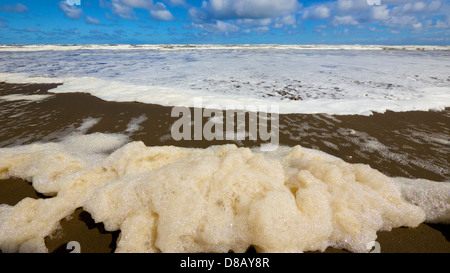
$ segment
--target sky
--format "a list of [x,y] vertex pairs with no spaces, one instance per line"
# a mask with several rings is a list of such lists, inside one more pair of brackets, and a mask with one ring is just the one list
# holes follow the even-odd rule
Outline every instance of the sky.
[[450,45],[450,0],[256,0],[63,0],[22,0],[18,1],[0,0],[0,44],[373,44],[396,45]]

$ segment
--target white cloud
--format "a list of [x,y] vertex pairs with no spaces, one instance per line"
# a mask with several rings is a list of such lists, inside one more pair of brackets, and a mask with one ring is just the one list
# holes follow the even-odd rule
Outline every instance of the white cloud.
[[263,19],[240,19],[236,20],[236,24],[244,28],[254,28],[265,27],[272,24],[273,22],[271,18],[267,18]]
[[338,9],[341,10],[345,11],[350,10],[352,9],[353,5],[353,1],[351,0],[338,0],[337,5]]
[[226,22],[218,21],[217,21],[215,25],[217,30],[221,32],[226,32],[224,33],[231,32],[235,32],[239,30],[240,29],[236,26],[232,24]]
[[390,10],[386,7],[388,6],[373,6],[371,10],[371,19],[376,20],[388,20],[390,17]]
[[421,1],[414,3],[405,3],[407,4],[397,6],[392,9],[393,14],[398,15],[405,15],[412,14],[423,15],[431,13],[439,10],[442,6],[442,2],[438,0],[435,0],[430,2],[424,3],[426,2]]
[[279,23],[286,25],[295,25],[296,23],[296,19],[295,15],[287,15],[285,16],[276,18],[276,21]]
[[[109,7],[113,13],[121,18],[125,19],[138,20],[136,13],[134,9],[143,9],[148,11],[153,20],[162,20],[166,21],[175,19],[174,17],[164,4],[160,2],[154,3],[153,0],[111,0],[111,3],[104,0],[101,0],[101,5],[105,7]],[[180,3],[184,1],[171,1],[171,3]]]
[[87,16],[85,20],[86,22],[86,23],[95,25],[99,25],[102,23],[96,18],[92,18],[94,17]]
[[441,1],[433,1],[429,4],[428,9],[431,11],[436,11],[440,8],[442,4]]
[[288,15],[281,17],[270,18],[258,19],[238,19],[234,22],[240,27],[248,30],[247,33],[253,31],[259,34],[265,33],[270,31],[270,27],[278,28],[279,29],[285,26],[292,26],[296,24],[296,17],[292,15]]
[[423,2],[418,2],[413,4],[411,3],[406,3],[405,5],[394,8],[394,12],[398,14],[404,14],[411,13],[420,12],[424,10],[426,6]]
[[343,25],[357,25],[358,23],[352,16],[348,15],[346,16],[335,16],[332,22],[332,24],[336,26]]
[[115,2],[133,8],[141,8],[146,9],[151,7],[153,3],[153,1],[151,0],[116,0],[112,2]]
[[433,26],[433,27],[438,28],[450,28],[450,15],[449,15],[443,20],[445,21],[442,21],[438,19],[434,25]]
[[134,11],[133,8],[142,8],[142,5],[136,5],[140,3],[136,2],[130,2],[126,0],[112,0],[111,5],[111,7],[112,13],[124,19],[137,19]]
[[302,18],[305,19],[325,19],[329,17],[330,17],[330,9],[327,7],[323,5],[320,5],[311,9],[307,9],[303,14]]
[[[381,5],[369,5],[366,0],[341,0],[333,1],[329,0],[328,2],[317,3],[305,8],[299,12],[302,16],[302,20],[326,20],[330,26],[356,26],[360,27],[366,24],[378,24],[382,26],[397,29],[408,29],[416,31],[423,31],[429,28],[447,28],[447,22],[442,19],[447,17],[450,11],[450,5],[444,1],[440,0],[381,0]],[[319,27],[316,32],[322,31]]]
[[153,19],[157,20],[166,21],[174,20],[174,17],[169,10],[166,9],[165,5],[161,3],[157,3],[157,5],[151,9],[149,11]]
[[224,33],[226,34],[235,32],[239,31],[239,27],[233,24],[226,22],[218,20],[214,23],[198,24],[192,23],[192,27],[206,32],[219,34],[217,33]]
[[244,18],[255,19],[268,18],[287,15],[296,12],[300,4],[295,0],[279,0],[275,1],[271,0],[211,0],[207,1],[204,1],[202,7],[213,19],[235,19]]
[[57,3],[59,7],[68,18],[76,20],[80,19],[83,13],[81,8],[77,8],[76,6],[67,4],[67,1],[61,1]]
[[416,25],[416,27],[413,27],[417,29],[418,19],[414,16],[394,16],[384,22],[384,24],[385,26],[394,27],[406,28],[411,26]]
[[442,20],[437,20],[436,25],[435,23],[434,27],[439,28],[449,28],[449,24],[446,22],[440,21]]
[[270,31],[270,28],[267,26],[262,26],[264,27],[259,27],[251,29],[254,31],[258,34],[262,34],[266,33]]
[[220,33],[218,32],[228,33],[235,32],[239,30],[243,33],[255,32],[261,34],[269,32],[272,27],[277,28],[282,28],[286,26],[294,27],[297,22],[296,16],[300,5],[297,0],[209,0],[202,2],[202,6],[199,8],[192,7],[188,11],[189,16],[192,21],[195,28],[211,33]]
[[415,30],[419,30],[422,29],[422,23],[418,22],[419,23],[412,24],[412,26]]
[[196,8],[191,8],[188,10],[188,14],[191,20],[195,23],[199,23],[204,22],[210,20],[209,16],[204,10]]
[[425,10],[426,6],[424,2],[418,2],[413,5],[413,10],[417,12],[421,12]]
[[435,19],[437,20],[433,23],[433,20],[426,20],[424,26],[426,28],[439,28],[443,29],[450,28],[450,15],[447,15],[443,20],[439,19]]
[[370,8],[372,6],[368,5],[367,0],[338,0],[337,3],[337,9],[340,11],[345,11],[343,12],[350,11],[355,11],[366,10]]

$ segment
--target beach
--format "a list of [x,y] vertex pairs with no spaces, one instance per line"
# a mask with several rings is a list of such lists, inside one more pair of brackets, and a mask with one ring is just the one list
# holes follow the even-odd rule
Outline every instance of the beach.
[[[449,130],[450,108],[442,110],[374,113],[370,115],[303,114],[299,113],[280,114],[279,123],[279,145],[292,147],[296,145],[321,151],[339,158],[348,163],[364,163],[390,177],[402,177],[414,179],[424,179],[445,183],[449,181],[448,156],[450,147],[448,142]],[[171,136],[171,127],[177,118],[171,116],[172,107],[138,102],[120,102],[106,101],[86,93],[52,93],[59,84],[24,84],[0,83],[0,148],[12,147],[34,143],[58,142],[69,136],[97,133],[120,134],[127,136],[132,141],[141,141],[147,146],[171,146],[191,148],[207,148],[215,145],[234,144],[239,147],[259,147],[265,141],[257,140],[185,140],[175,141]],[[67,241],[78,241],[82,247],[82,252],[114,252],[119,232],[107,232],[101,223],[96,224],[89,213],[79,208],[67,219],[62,220],[56,233],[44,238],[49,252],[65,252]],[[438,224],[421,224],[416,228],[394,228],[391,232],[377,232],[381,252],[450,252],[449,226]],[[0,203],[13,206],[25,197],[38,198],[49,198],[36,192],[29,183],[19,179],[11,178],[0,182]],[[327,252],[342,251],[337,249],[327,248]]]
[[[0,255],[7,257],[6,253],[115,253],[132,253],[169,271],[208,269],[224,270],[297,268],[306,261],[318,266],[356,265],[335,254],[384,253],[450,253],[450,1],[306,0],[113,0],[91,1],[78,0],[40,1],[4,1],[0,5]],[[395,255],[366,255],[371,261],[361,263],[374,269],[386,265],[371,259]],[[395,256],[397,264],[415,266],[420,260],[402,262]],[[336,257],[338,263],[324,263],[323,258]]]

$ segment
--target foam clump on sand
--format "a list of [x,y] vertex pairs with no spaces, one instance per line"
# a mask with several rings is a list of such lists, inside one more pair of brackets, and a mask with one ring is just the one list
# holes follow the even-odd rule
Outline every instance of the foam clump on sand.
[[435,182],[423,179],[415,179],[397,178],[396,181],[400,187],[404,198],[412,203],[421,207],[425,210],[427,217],[427,223],[433,223],[450,224],[450,183],[442,182]]
[[280,147],[276,152],[264,152],[228,145],[216,146],[205,149],[193,149],[173,147],[147,147],[141,142],[126,143],[126,137],[119,135],[94,134],[71,137],[59,143],[38,144],[0,149],[0,179],[16,177],[30,181],[36,190],[52,197],[44,199],[25,198],[14,206],[0,205],[0,249],[4,252],[47,252],[44,238],[55,232],[60,221],[80,207],[90,213],[96,222],[103,222],[107,231],[121,230],[116,252],[245,252],[251,245],[261,252],[300,252],[325,249],[330,246],[357,252],[368,251],[367,244],[375,240],[377,231],[402,226],[415,227],[427,219],[424,210],[403,198],[399,187],[392,179],[365,165],[348,163],[324,153],[300,147]]

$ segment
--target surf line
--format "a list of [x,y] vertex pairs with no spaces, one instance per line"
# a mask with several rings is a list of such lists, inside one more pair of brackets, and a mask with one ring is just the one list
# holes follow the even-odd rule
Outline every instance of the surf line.
[[217,105],[209,105],[203,108],[202,98],[196,97],[194,100],[194,108],[180,106],[172,107],[171,116],[180,118],[174,122],[171,128],[171,136],[175,141],[186,140],[205,140],[209,141],[216,140],[235,140],[239,141],[248,139],[254,141],[260,140],[264,142],[270,141],[270,143],[261,146],[261,150],[268,151],[273,151],[277,149],[279,144],[279,106],[274,104],[269,105],[226,105],[225,110]]

